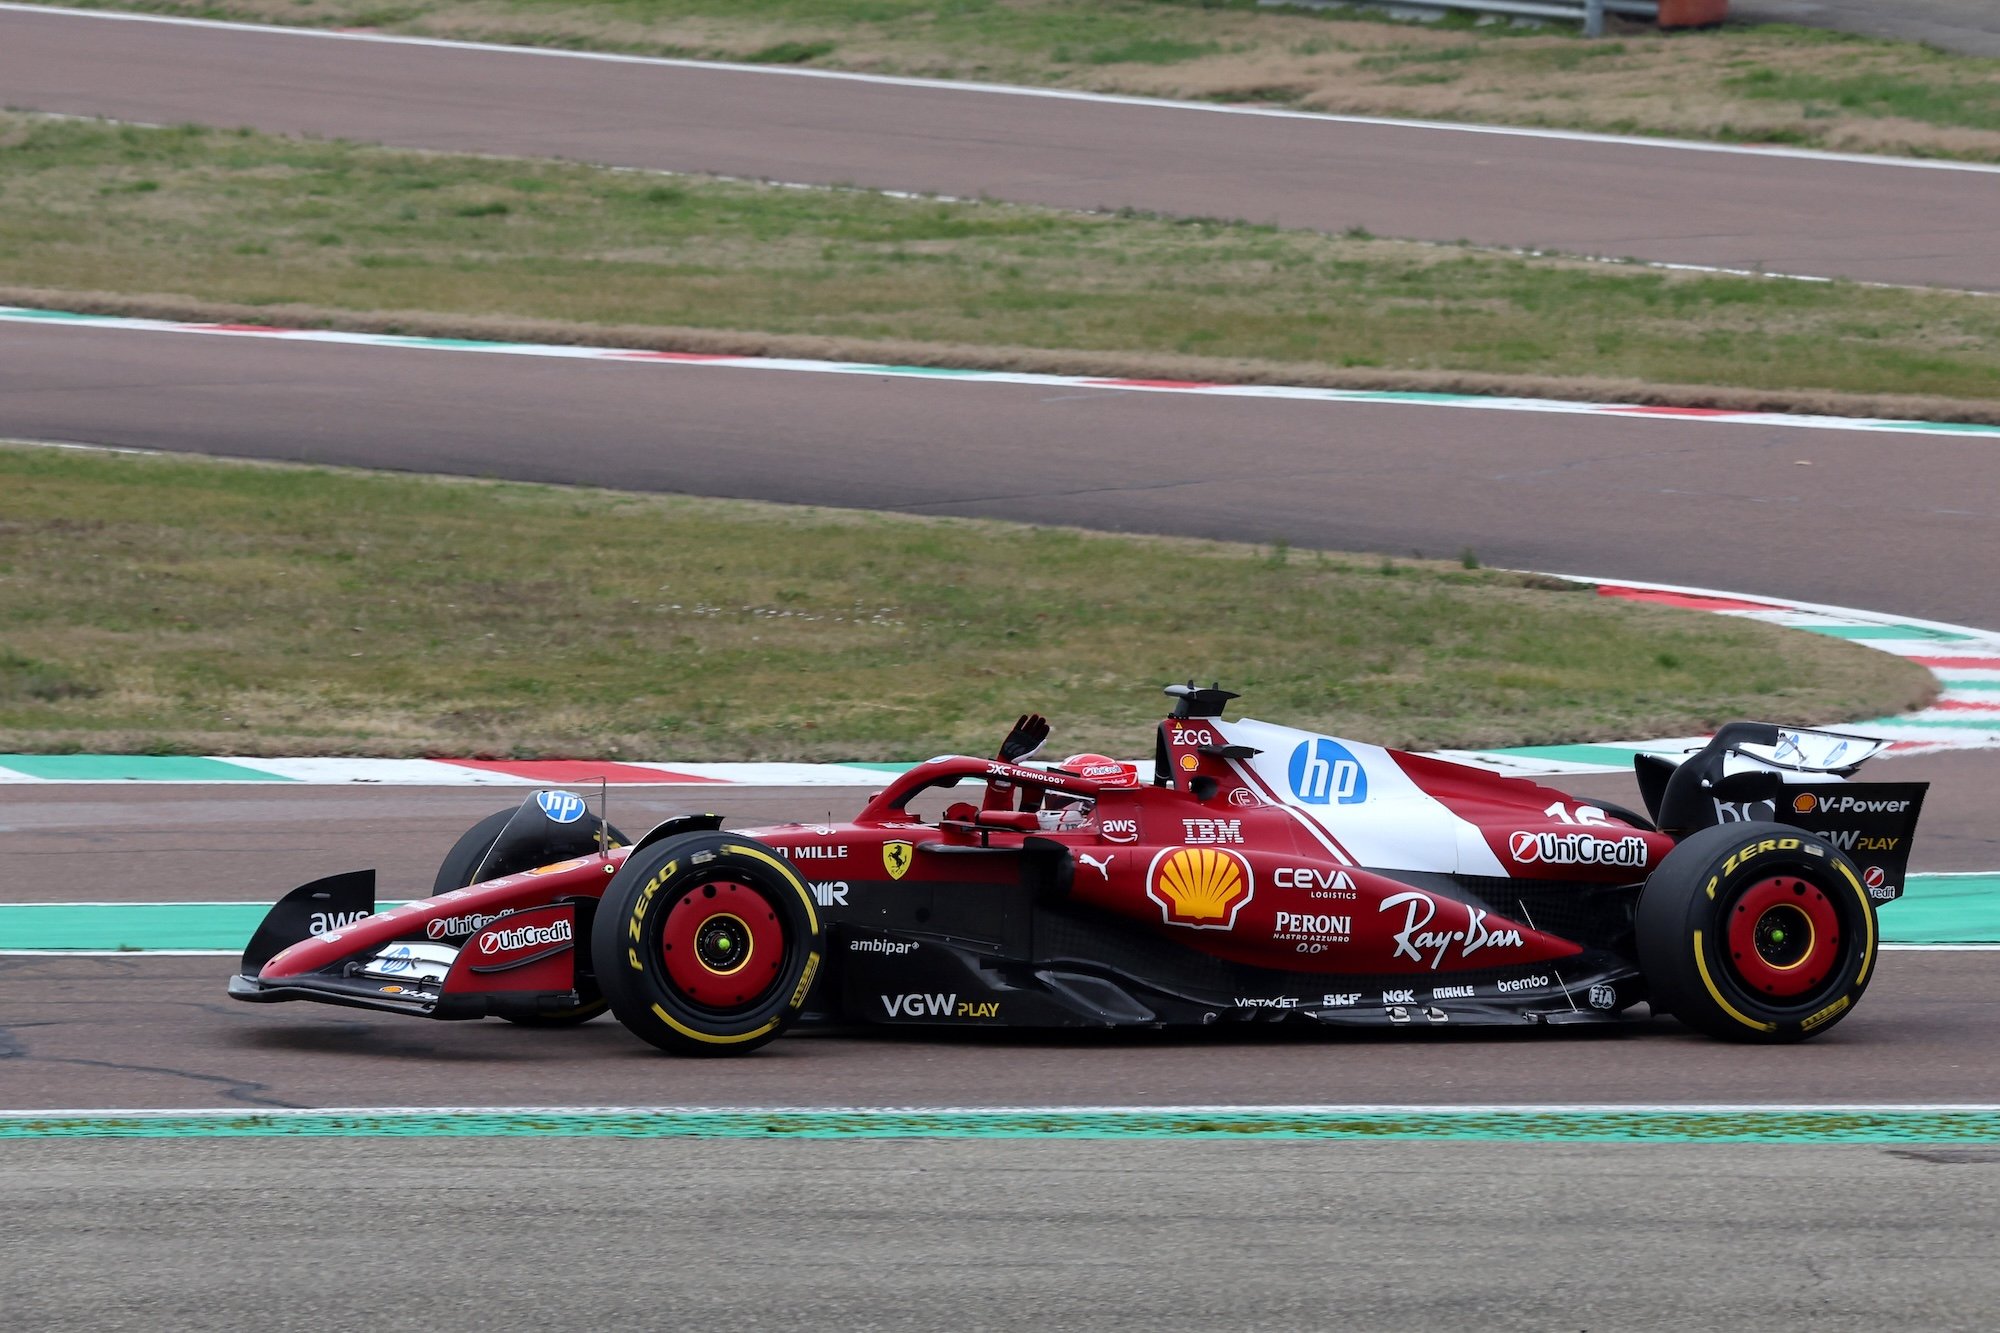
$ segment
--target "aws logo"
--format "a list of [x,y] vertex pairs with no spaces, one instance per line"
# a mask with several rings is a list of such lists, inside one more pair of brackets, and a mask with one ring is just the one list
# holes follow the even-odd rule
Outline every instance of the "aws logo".
[[1201,929],[1232,930],[1238,913],[1254,896],[1254,878],[1251,866],[1241,854],[1224,849],[1202,847],[1166,850],[1155,857],[1147,876],[1147,896],[1160,906],[1166,923]]

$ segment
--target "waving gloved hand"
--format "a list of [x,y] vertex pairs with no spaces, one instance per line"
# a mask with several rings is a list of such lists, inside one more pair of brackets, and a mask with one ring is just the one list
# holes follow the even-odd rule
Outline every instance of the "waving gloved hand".
[[1022,714],[1001,745],[998,757],[1005,762],[1018,763],[1038,753],[1051,734],[1051,726],[1048,720],[1038,713]]

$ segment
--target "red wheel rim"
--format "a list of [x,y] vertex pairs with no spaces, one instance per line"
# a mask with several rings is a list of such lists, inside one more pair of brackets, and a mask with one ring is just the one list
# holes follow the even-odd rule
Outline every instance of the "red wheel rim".
[[1840,919],[1829,897],[1813,883],[1795,876],[1779,875],[1755,883],[1736,898],[1730,909],[1726,935],[1733,971],[1754,994],[1790,1000],[1807,994],[1823,985],[1841,957]]
[[727,1010],[748,1006],[762,998],[776,982],[784,964],[785,930],[774,908],[759,890],[739,882],[719,881],[685,891],[670,910],[663,925],[660,946],[665,970],[674,987],[689,1001],[710,1009]]

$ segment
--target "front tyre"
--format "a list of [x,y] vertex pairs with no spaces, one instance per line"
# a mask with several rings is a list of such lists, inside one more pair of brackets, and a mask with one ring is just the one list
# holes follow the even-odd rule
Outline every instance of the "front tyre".
[[602,896],[592,931],[592,960],[598,980],[615,1016],[636,1035],[669,1053],[710,1056],[747,1053],[780,1035],[798,1015],[822,963],[821,930],[811,893],[788,863],[765,845],[731,833],[700,832],[664,839],[629,858]]
[[1647,881],[1636,912],[1637,954],[1657,1008],[1671,1012],[1685,1024],[1714,1037],[1765,1043],[1796,1042],[1825,1031],[1854,1009],[1872,975],[1877,949],[1875,914],[1852,860],[1820,838],[1788,826],[1755,822],[1718,825],[1683,839]]
[[[444,857],[434,879],[433,896],[498,877],[495,872],[482,873],[480,869],[503,832],[519,811],[511,807],[486,816],[461,835]],[[594,988],[584,987],[579,994],[580,1003],[572,1009],[536,1014],[504,1015],[505,1020],[518,1026],[536,1028],[568,1028],[588,1023],[608,1010],[608,1004]],[[549,861],[559,860],[561,856],[550,856]]]

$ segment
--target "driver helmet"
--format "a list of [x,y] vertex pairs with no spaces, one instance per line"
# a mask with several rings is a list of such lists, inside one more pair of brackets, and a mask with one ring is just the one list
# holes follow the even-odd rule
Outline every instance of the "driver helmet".
[[[1100,754],[1084,753],[1070,756],[1054,766],[1056,771],[1097,781],[1109,787],[1137,787],[1137,765],[1121,763]],[[1086,822],[1095,803],[1090,798],[1049,790],[1044,796],[1041,824],[1045,830],[1075,828]]]
[[1123,763],[1100,754],[1080,753],[1068,757],[1055,766],[1059,771],[1094,780],[1108,787],[1134,787],[1138,785],[1138,768],[1136,764]]

